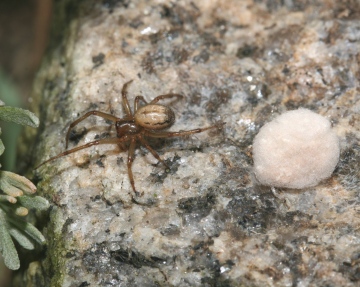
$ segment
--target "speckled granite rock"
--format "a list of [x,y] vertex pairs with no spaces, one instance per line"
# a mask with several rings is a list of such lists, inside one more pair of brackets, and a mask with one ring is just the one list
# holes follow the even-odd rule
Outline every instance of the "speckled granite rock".
[[[133,167],[136,186],[145,194],[133,202],[126,167],[127,154],[115,146],[98,146],[56,160],[37,170],[38,190],[53,201],[49,224],[43,229],[48,241],[47,254],[37,263],[33,263],[23,277],[29,286],[359,286],[360,282],[360,144],[360,98],[359,94],[360,6],[358,1],[281,1],[221,0],[179,1],[88,1],[77,7],[77,1],[56,1],[57,27],[62,27],[52,40],[52,47],[35,83],[34,100],[38,105],[42,126],[33,158],[38,163],[64,150],[66,129],[73,120],[87,111],[96,109],[122,116],[120,92],[125,81],[135,79],[129,90],[130,100],[141,93],[147,100],[170,91],[186,95],[186,99],[174,104],[177,120],[171,130],[183,130],[210,125],[219,120],[227,122],[224,133],[206,132],[189,138],[154,142],[153,146],[171,167],[167,174],[145,149],[138,149]],[[299,191],[275,189],[257,184],[252,172],[252,142],[260,127],[280,113],[300,107],[308,108],[330,119],[341,140],[340,162],[332,177],[315,187]],[[114,134],[114,130],[102,119],[91,117],[76,128],[71,146]]]

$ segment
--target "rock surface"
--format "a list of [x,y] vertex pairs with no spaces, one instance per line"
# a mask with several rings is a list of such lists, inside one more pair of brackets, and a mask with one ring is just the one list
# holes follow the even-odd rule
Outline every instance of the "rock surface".
[[[70,123],[86,112],[94,109],[123,116],[120,93],[125,81],[134,80],[129,89],[129,99],[132,106],[135,95],[143,95],[148,101],[158,95],[170,92],[184,94],[186,98],[173,104],[177,119],[171,131],[184,130],[211,125],[218,121],[226,121],[224,132],[206,132],[187,138],[153,141],[152,145],[171,168],[168,172],[143,148],[137,148],[133,168],[136,187],[145,194],[133,201],[126,166],[127,154],[114,145],[93,147],[61,158],[42,167],[35,173],[39,191],[53,203],[49,222],[43,230],[49,244],[45,257],[31,264],[23,277],[28,286],[330,286],[358,286],[360,279],[360,144],[360,98],[359,94],[360,6],[357,1],[276,1],[235,0],[165,1],[158,0],[110,1],[68,1],[56,1],[52,44],[35,83],[34,99],[42,124],[38,137],[39,142],[32,154],[35,165],[65,150],[65,134]],[[252,168],[252,142],[260,127],[281,113],[301,107],[307,108],[330,119],[341,142],[340,162],[332,177],[315,187],[297,191],[261,186],[254,178]],[[70,147],[115,134],[108,122],[96,117],[90,117],[76,127],[70,143]]]

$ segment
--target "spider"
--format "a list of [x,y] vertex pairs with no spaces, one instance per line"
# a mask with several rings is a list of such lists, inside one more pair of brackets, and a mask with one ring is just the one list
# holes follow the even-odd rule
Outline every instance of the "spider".
[[[134,101],[134,111],[132,112],[127,98],[128,92],[128,87],[133,80],[130,80],[124,84],[121,92],[122,96],[122,102],[126,117],[120,118],[110,114],[95,110],[89,111],[82,116],[71,123],[68,129],[66,137],[66,150],[68,146],[71,129],[90,116],[94,115],[110,121],[115,124],[116,132],[116,137],[102,139],[96,140],[63,152],[43,162],[34,169],[36,169],[45,164],[56,159],[95,145],[110,144],[116,144],[121,147],[124,144],[128,143],[128,153],[127,164],[129,180],[135,194],[139,194],[136,190],[132,169],[132,165],[134,158],[136,143],[139,142],[160,162],[167,168],[169,168],[165,162],[160,157],[156,151],[147,143],[146,138],[163,138],[182,137],[212,129],[222,129],[225,122],[220,122],[208,127],[184,131],[173,132],[164,130],[172,126],[175,120],[175,115],[172,109],[165,105],[158,104],[159,101],[166,99],[175,97],[179,99],[184,97],[182,95],[171,93],[158,96],[148,103],[143,96],[137,96]],[[140,102],[142,102],[146,105],[139,107]]]

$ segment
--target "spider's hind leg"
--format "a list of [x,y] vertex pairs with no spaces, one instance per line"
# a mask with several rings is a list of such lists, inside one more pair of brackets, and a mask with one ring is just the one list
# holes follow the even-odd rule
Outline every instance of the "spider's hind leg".
[[139,139],[142,144],[143,145],[144,145],[146,149],[148,149],[153,156],[167,168],[165,169],[170,169],[168,165],[166,164],[164,160],[162,160],[158,153],[150,146],[142,136],[140,136]]
[[133,81],[132,79],[124,84],[121,92],[122,96],[122,101],[123,107],[127,116],[128,117],[132,117],[133,115],[130,108],[129,102],[127,97],[128,95],[128,87]]
[[128,171],[129,180],[133,190],[136,195],[140,194],[136,191],[135,186],[134,179],[132,171],[132,164],[134,160],[135,152],[136,140],[137,139],[133,138],[130,143],[128,153],[127,165]]
[[220,122],[208,127],[203,128],[199,128],[191,130],[175,132],[167,131],[159,132],[149,131],[145,131],[144,135],[147,136],[155,138],[163,138],[182,137],[188,136],[190,135],[203,132],[207,130],[214,129],[222,130],[224,125],[225,125],[225,122]]
[[148,103],[144,98],[143,96],[136,96],[136,97],[134,101],[134,113],[136,113],[136,110],[137,112],[139,106],[139,102],[141,101],[146,104],[148,104]]

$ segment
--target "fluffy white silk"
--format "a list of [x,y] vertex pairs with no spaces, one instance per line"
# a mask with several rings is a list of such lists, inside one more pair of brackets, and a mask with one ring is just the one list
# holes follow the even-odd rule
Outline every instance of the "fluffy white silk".
[[325,118],[307,109],[300,108],[300,109],[287,112],[279,116],[272,121],[264,125],[254,139],[253,148],[254,170],[256,177],[260,183],[275,187],[281,187],[299,189],[314,186],[324,179],[329,177],[334,170],[339,159],[340,150],[338,136],[331,130],[331,123]]

